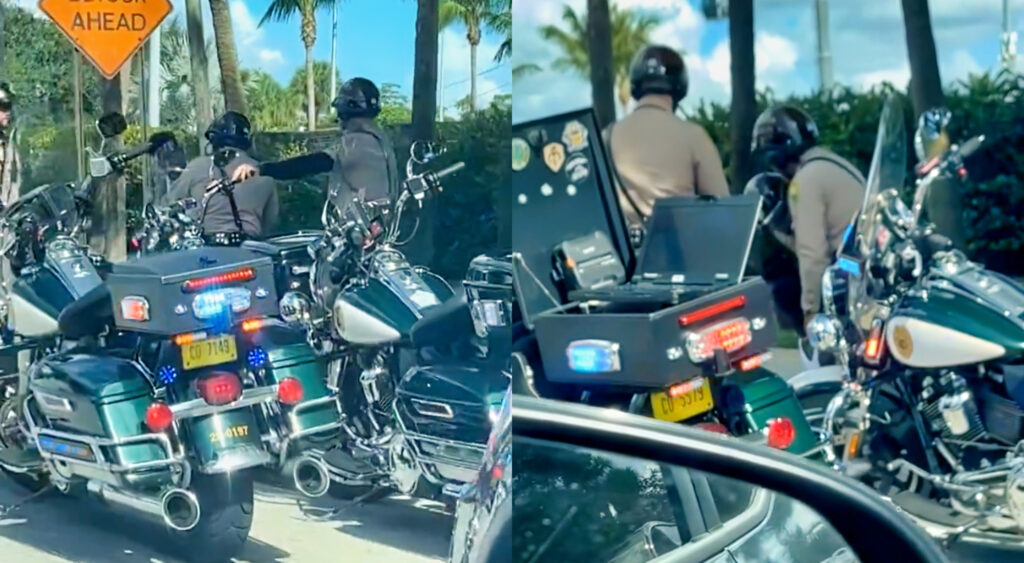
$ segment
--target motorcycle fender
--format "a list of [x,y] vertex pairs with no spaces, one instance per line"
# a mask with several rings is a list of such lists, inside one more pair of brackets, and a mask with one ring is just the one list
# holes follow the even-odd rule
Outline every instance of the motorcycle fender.
[[795,439],[787,450],[792,453],[802,454],[811,450],[817,446],[818,439],[810,426],[794,391],[786,381],[771,371],[760,369],[756,376],[739,385],[744,397],[744,411],[747,424],[753,432],[760,434],[767,426],[769,421],[778,418],[788,418],[793,424],[795,431]]
[[252,409],[247,407],[194,418],[186,422],[191,450],[198,463],[198,470],[204,474],[221,473],[265,464],[269,459],[269,455],[264,449],[261,438],[261,432]]
[[800,373],[788,380],[789,385],[798,395],[807,388],[838,384],[841,385],[845,379],[845,373],[842,367],[837,365],[830,365],[808,370]]

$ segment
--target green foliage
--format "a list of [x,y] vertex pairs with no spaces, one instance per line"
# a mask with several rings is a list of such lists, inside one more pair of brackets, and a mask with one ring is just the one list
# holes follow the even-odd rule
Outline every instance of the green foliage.
[[[1019,181],[1024,175],[1024,154],[1019,149],[1024,143],[1024,75],[1003,72],[993,75],[977,75],[955,84],[946,93],[947,105],[954,115],[949,131],[952,139],[962,141],[971,136],[984,133],[988,140],[985,148],[967,162],[970,180],[961,184],[969,238],[969,249],[972,257],[999,271],[1014,275],[1024,274],[1024,264],[1018,259],[1024,244],[1024,189]],[[911,137],[915,124],[909,100],[904,93],[887,84],[865,92],[856,92],[849,88],[838,87],[830,92],[779,99],[769,90],[758,95],[758,111],[774,103],[790,103],[807,111],[817,122],[823,144],[850,160],[865,174],[870,164],[881,111],[886,99],[894,93],[902,97],[908,135],[908,182],[914,177],[912,167],[916,164]],[[705,128],[718,147],[728,173],[731,156],[728,106],[703,102],[686,116]]]
[[[314,99],[318,114],[329,114],[332,110],[330,104],[336,93],[330,91],[331,68],[328,61],[313,61],[313,71],[315,95]],[[288,85],[287,89],[291,96],[297,97],[301,103],[305,103],[306,93],[306,69],[303,65],[296,71]],[[340,85],[340,74],[335,70],[335,78]]]
[[381,112],[378,118],[379,122],[386,126],[394,126],[407,124],[411,123],[412,114],[411,110],[410,101],[407,96],[401,93],[397,84],[389,83],[383,83],[380,88],[381,94]]

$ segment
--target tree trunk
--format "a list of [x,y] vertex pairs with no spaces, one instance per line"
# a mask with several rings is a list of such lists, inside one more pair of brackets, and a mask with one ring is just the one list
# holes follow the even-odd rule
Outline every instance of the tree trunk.
[[186,10],[186,22],[188,37],[188,44],[190,59],[191,81],[195,96],[196,112],[196,130],[200,139],[213,118],[208,68],[208,61],[203,26],[200,0],[185,0]]
[[470,112],[475,112],[477,105],[477,51],[478,41],[475,43],[471,41],[470,44],[470,84],[471,86],[470,91],[469,108]]
[[439,56],[439,43],[438,0],[418,0],[416,24],[412,107],[412,138],[418,140],[433,140],[437,108],[437,92]]
[[731,65],[731,131],[732,157],[730,169],[730,179],[733,193],[742,190],[751,175],[752,161],[750,151],[753,124],[756,119],[754,28],[753,0],[729,0],[729,22]]
[[[95,199],[92,216],[92,224],[89,235],[89,242],[94,251],[104,256],[112,262],[124,262],[127,253],[126,228],[126,201],[125,184],[123,176],[116,175],[100,181],[94,191]],[[103,113],[118,112],[123,113],[123,90],[127,82],[126,75],[120,73],[111,80],[100,79],[100,97]],[[109,139],[105,149],[109,151],[117,151],[123,146],[120,138]]]
[[0,0],[0,75],[6,76],[5,68],[6,52],[5,18],[6,14],[5,12],[6,8],[3,0]]
[[235,41],[233,35],[233,28],[229,6],[226,0],[209,0],[211,15],[220,73],[222,89],[226,110],[247,114],[244,92],[241,82]]
[[309,132],[315,131],[316,127],[315,81],[314,70],[314,62],[312,50],[313,44],[307,44],[305,57],[306,77],[307,110],[308,128]]
[[902,0],[907,48],[911,71],[911,96],[914,106],[915,116],[930,108],[945,105],[941,81],[927,0]]
[[616,80],[615,72],[609,63],[613,57],[609,0],[587,0],[587,36],[590,66],[590,78],[593,104],[600,127],[604,127],[612,123],[616,118],[615,102]]

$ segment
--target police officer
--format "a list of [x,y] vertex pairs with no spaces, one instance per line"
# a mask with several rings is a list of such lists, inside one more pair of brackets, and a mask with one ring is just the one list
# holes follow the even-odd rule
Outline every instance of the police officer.
[[631,93],[637,105],[629,115],[605,129],[604,137],[620,182],[619,198],[621,206],[631,226],[640,225],[651,212],[656,198],[703,195],[726,197],[729,191],[718,150],[705,130],[696,124],[678,119],[675,114],[677,107],[687,94],[688,76],[682,56],[669,47],[655,45],[644,48],[635,56],[630,69]]
[[233,178],[245,178],[257,174],[270,175],[278,179],[293,179],[318,173],[330,172],[330,195],[341,208],[355,196],[371,201],[393,196],[397,190],[398,180],[395,152],[391,141],[376,120],[381,110],[379,90],[372,81],[364,78],[353,78],[343,83],[337,96],[332,103],[341,125],[341,134],[337,147],[330,152],[315,153],[281,161],[240,167],[234,171]]
[[[257,162],[248,154],[252,144],[250,123],[247,117],[235,111],[228,111],[212,123],[205,133],[211,154],[193,159],[173,184],[168,194],[168,200],[175,201],[190,197],[202,202],[208,187],[223,177],[229,177],[241,166],[256,166]],[[279,201],[275,182],[270,178],[252,178],[239,183],[229,192],[218,192],[210,197],[203,220],[203,230],[208,238],[213,237],[243,234],[248,237],[261,238],[272,232],[277,220],[279,211]]]
[[8,205],[20,195],[21,165],[17,147],[18,136],[13,124],[15,97],[10,85],[5,82],[0,82],[0,204]]
[[[833,260],[841,243],[844,231],[860,208],[863,201],[865,178],[852,164],[828,149],[818,146],[819,136],[817,128],[810,116],[795,107],[779,106],[764,111],[756,120],[753,133],[752,152],[762,167],[782,177],[787,183],[783,183],[783,193],[778,199],[778,205],[786,207],[767,211],[783,217],[788,212],[790,230],[777,223],[771,229],[781,243],[795,253],[798,261],[800,296],[799,303],[803,318],[799,328],[802,336],[805,325],[820,308],[822,275]],[[767,180],[766,185],[780,185]]]

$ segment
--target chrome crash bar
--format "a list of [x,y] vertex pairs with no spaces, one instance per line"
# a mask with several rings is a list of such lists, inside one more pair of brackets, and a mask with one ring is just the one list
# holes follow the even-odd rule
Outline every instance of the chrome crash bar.
[[[167,468],[177,468],[180,475],[174,475],[182,488],[188,487],[191,477],[191,466],[185,459],[174,455],[170,440],[165,433],[149,433],[119,438],[105,438],[65,432],[38,427],[32,417],[29,406],[30,396],[23,403],[24,417],[42,458],[70,464],[93,467],[112,473],[124,473]],[[162,449],[166,458],[142,462],[122,463],[108,460],[102,448],[128,446],[154,443]],[[90,448],[96,460],[86,460],[44,450],[39,444],[39,437],[51,437],[57,439],[86,444]]]
[[[327,396],[302,402],[292,406],[287,416],[289,433],[282,441],[279,457],[279,463],[283,465],[287,459],[290,443],[295,440],[308,436],[340,428],[344,415],[341,410],[338,395],[332,391]],[[299,430],[300,426],[297,417],[304,411],[318,407],[333,404],[337,412],[338,419],[334,422]]]

